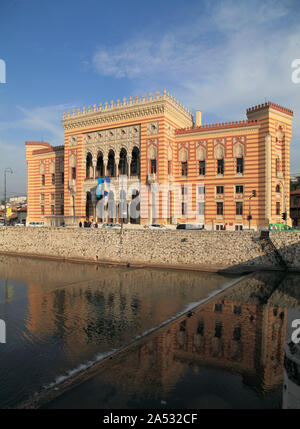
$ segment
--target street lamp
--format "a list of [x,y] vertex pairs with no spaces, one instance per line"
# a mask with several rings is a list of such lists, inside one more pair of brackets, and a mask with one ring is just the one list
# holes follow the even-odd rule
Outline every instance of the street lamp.
[[5,167],[4,174],[4,207],[5,205],[4,212],[4,224],[6,227],[6,173],[10,173],[13,174],[13,170],[9,167],[7,167],[6,169]]
[[254,197],[256,197],[256,190],[252,190],[252,194],[249,198],[249,213],[248,217],[249,225],[249,229],[250,231],[250,226],[252,217],[251,212],[251,199]]

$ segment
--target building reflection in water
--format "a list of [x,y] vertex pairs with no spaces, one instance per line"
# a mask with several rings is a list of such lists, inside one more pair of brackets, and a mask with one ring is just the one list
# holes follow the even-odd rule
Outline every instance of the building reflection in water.
[[0,381],[0,407],[12,406],[25,400],[31,395],[70,372],[100,359],[102,355],[124,346],[135,338],[181,312],[190,302],[198,302],[222,287],[233,279],[215,274],[194,272],[147,269],[131,269],[119,267],[113,267],[6,256],[0,255],[0,317],[6,321],[8,344],[1,352]]
[[[298,366],[287,362],[284,381],[284,350],[291,337],[291,321],[299,316],[300,307],[299,274],[288,275],[277,273],[260,273],[245,278],[236,285],[156,332],[136,342],[111,360],[100,363],[97,375],[86,379],[83,383],[52,402],[48,407],[127,408],[163,407],[166,402],[170,408],[267,407],[294,406],[300,402],[297,382]],[[7,321],[9,344],[2,355],[0,404],[11,405],[26,399],[28,393],[88,361],[98,354],[122,347],[136,336],[158,325],[183,310],[186,304],[203,299],[230,280],[226,277],[208,273],[161,270],[129,269],[0,256],[0,277],[3,283],[3,292],[0,296],[0,307]],[[7,379],[8,374],[13,374],[14,379]],[[15,398],[16,392],[22,392]]]
[[[133,345],[112,362],[108,361],[99,368],[98,376],[88,379],[80,386],[53,401],[48,407],[71,407],[82,399],[81,406],[89,408],[140,407],[162,407],[165,402],[169,408],[176,407],[181,403],[183,408],[190,406],[214,408],[225,406],[235,407],[238,403],[242,407],[249,408],[282,407],[282,387],[287,392],[287,387],[283,386],[284,358],[284,344],[290,341],[290,332],[287,328],[288,313],[299,312],[300,306],[299,275],[286,275],[279,273],[258,273],[253,277],[248,277],[232,288],[154,334]],[[238,388],[234,388],[233,397],[226,402],[226,398],[221,400],[223,386],[218,386],[218,381],[224,375],[235,385],[233,377],[237,377],[242,381]],[[213,386],[210,400],[205,401],[203,397],[196,403],[194,397],[201,389],[202,382]],[[238,401],[243,395],[252,402],[244,403]],[[292,394],[300,400],[300,391],[294,389]],[[283,407],[291,406],[286,398]],[[188,387],[186,392],[185,379]]]
[[[137,335],[158,325],[183,310],[185,304],[203,299],[230,279],[210,273],[176,272],[164,270],[132,269],[101,267],[98,279],[96,267],[93,267],[94,279],[76,281],[72,284],[68,279],[68,287],[58,287],[51,290],[45,282],[37,283],[30,282],[28,288],[28,316],[26,324],[26,328],[34,338],[49,337],[63,340],[65,352],[71,357],[80,353],[79,345],[83,345],[94,349],[97,344],[99,351],[106,351],[113,347],[119,347],[127,343]],[[81,353],[86,354],[84,348]]]

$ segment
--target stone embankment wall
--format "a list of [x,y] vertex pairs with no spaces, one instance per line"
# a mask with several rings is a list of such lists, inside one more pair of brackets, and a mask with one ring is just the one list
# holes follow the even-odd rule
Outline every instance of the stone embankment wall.
[[135,265],[165,266],[181,268],[206,269],[213,271],[230,267],[237,269],[273,269],[284,268],[283,260],[289,269],[300,271],[300,233],[272,231],[270,235],[271,243],[267,240],[260,240],[260,233],[244,231],[239,232],[219,231],[221,232],[172,230],[162,231],[144,229],[124,230],[122,236],[118,230],[67,228],[42,228],[0,227],[0,252],[86,260],[102,262],[110,262]]

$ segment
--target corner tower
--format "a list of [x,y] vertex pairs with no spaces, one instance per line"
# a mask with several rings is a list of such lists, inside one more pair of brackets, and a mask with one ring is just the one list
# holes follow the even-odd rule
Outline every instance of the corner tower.
[[263,180],[260,193],[264,198],[260,199],[264,202],[264,207],[260,208],[264,210],[264,216],[266,224],[282,222],[282,213],[287,213],[287,223],[291,226],[291,220],[289,214],[290,197],[289,193],[290,179],[290,142],[292,135],[292,126],[293,112],[288,109],[271,102],[267,102],[247,109],[247,118],[250,120],[259,119],[261,126],[259,132],[259,167],[262,171]]

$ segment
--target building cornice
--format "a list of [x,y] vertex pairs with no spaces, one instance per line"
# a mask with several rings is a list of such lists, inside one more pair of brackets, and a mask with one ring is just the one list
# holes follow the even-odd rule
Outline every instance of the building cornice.
[[50,153],[48,154],[53,154],[57,152],[64,152],[64,146],[50,146],[49,148],[41,149],[34,150],[32,153],[33,155],[44,154]]
[[238,126],[228,126],[212,127],[206,126],[189,130],[175,130],[175,136],[177,142],[183,139],[202,139],[206,137],[220,135],[234,135],[257,132],[261,125],[257,122],[256,123],[245,125],[241,124]]
[[192,113],[174,98],[165,91],[160,95],[158,91],[154,97],[151,93],[147,99],[145,95],[141,98],[137,96],[134,101],[131,96],[128,101],[124,98],[122,103],[118,99],[116,105],[113,101],[109,106],[106,102],[103,107],[100,103],[98,108],[95,104],[93,107],[89,106],[87,111],[84,107],[82,111],[78,108],[76,113],[74,108],[72,112],[63,113],[63,117],[62,124],[66,130],[71,130],[81,128],[98,127],[108,124],[123,122],[141,119],[152,116],[169,115],[177,120],[179,126],[184,126],[191,125],[192,121]]
[[293,111],[289,109],[272,102],[266,102],[266,103],[259,105],[254,106],[247,109],[246,114],[247,112],[247,115],[260,111],[264,109],[272,108],[273,109],[290,116],[293,116]]

